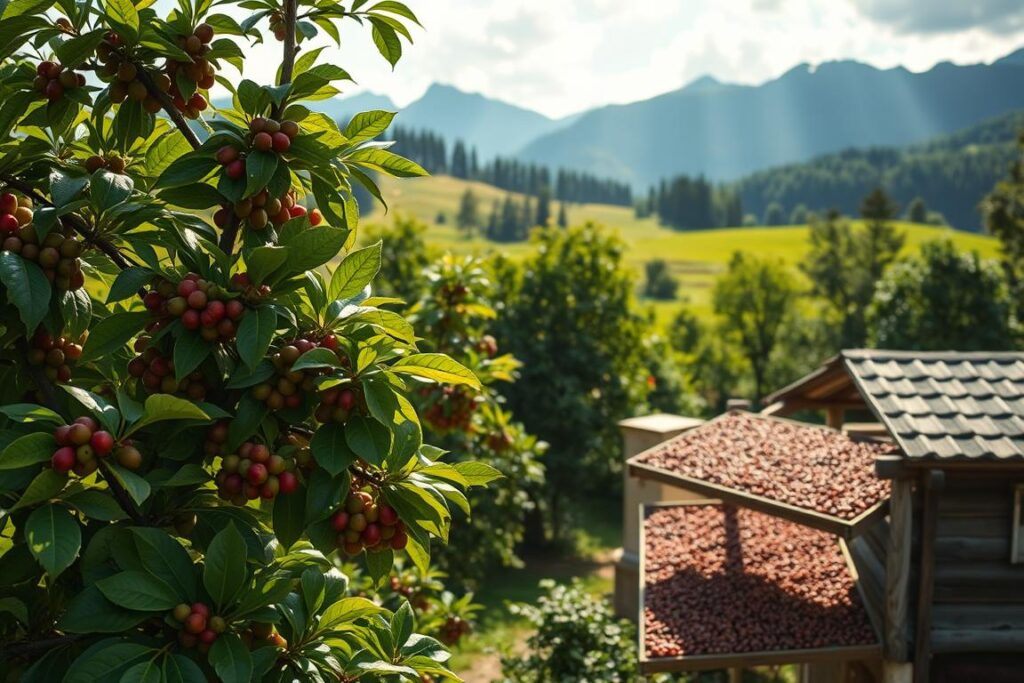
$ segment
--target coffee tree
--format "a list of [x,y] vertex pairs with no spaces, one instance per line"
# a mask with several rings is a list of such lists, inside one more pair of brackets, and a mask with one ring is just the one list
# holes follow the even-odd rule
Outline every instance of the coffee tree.
[[504,475],[500,482],[484,491],[470,495],[475,523],[437,554],[439,563],[454,583],[464,587],[478,587],[486,575],[494,569],[522,564],[516,553],[525,536],[528,516],[537,512],[537,502],[543,498],[544,472],[542,457],[548,446],[526,431],[504,407],[503,389],[515,381],[520,364],[513,356],[500,350],[500,341],[488,332],[497,315],[495,307],[495,287],[484,261],[447,254],[423,273],[427,288],[409,313],[423,346],[450,356],[473,370],[483,386],[424,386],[416,398],[421,410],[425,429],[458,458],[471,454],[474,459],[489,464]]
[[[466,490],[496,478],[493,468],[474,462],[443,463],[444,451],[425,444],[411,396],[431,384],[479,386],[474,373],[441,353],[420,351],[412,325],[369,290],[382,258],[379,244],[354,250],[358,213],[352,182],[377,193],[368,172],[414,177],[424,170],[374,141],[394,115],[378,111],[359,114],[343,129],[308,103],[334,96],[349,74],[307,47],[320,34],[337,40],[339,24],[350,20],[369,26],[375,46],[393,66],[417,17],[400,2],[244,1],[181,0],[164,14],[150,1],[0,0],[0,286],[0,362],[0,673],[18,681],[380,681],[452,678],[442,644],[416,632],[413,608],[352,595],[340,559],[359,562],[375,588],[384,585],[397,554],[427,572],[432,538],[447,540],[454,507],[468,510]],[[268,31],[283,44],[276,78],[242,79],[247,47]],[[208,95],[217,82],[231,93],[231,103],[218,108]]]

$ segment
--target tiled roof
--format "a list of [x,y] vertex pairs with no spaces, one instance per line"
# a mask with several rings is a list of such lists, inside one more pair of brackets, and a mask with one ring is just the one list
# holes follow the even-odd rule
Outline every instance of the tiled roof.
[[643,525],[643,596],[642,653],[645,659],[719,656],[873,645],[878,641],[863,605],[853,575],[835,536],[748,509],[714,503],[650,507]]
[[903,352],[879,350],[848,350],[841,353],[844,364],[859,390],[908,458],[973,459],[1024,459],[1024,353]]
[[[629,464],[652,467],[689,479],[716,485],[746,495],[756,496],[848,522],[887,499],[890,483],[874,475],[874,458],[895,451],[890,444],[855,441],[842,433],[828,428],[741,412],[731,412],[689,430],[631,459]],[[686,482],[677,484],[686,489]]]

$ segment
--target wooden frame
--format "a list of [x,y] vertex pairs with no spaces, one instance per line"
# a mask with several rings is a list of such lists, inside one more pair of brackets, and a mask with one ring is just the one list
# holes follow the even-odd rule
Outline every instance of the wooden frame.
[[865,529],[884,517],[887,511],[888,499],[883,500],[852,519],[847,520],[824,513],[799,507],[765,497],[697,479],[635,461],[642,453],[626,461],[630,476],[651,480],[688,490],[741,507],[752,509],[786,519],[805,526],[828,532],[848,540],[858,535]]
[[[870,645],[836,646],[812,649],[801,649],[722,654],[695,655],[672,657],[647,657],[645,653],[646,638],[644,612],[646,585],[646,543],[644,527],[648,512],[660,508],[666,507],[720,505],[729,501],[710,499],[692,501],[639,504],[639,554],[637,631],[638,635],[638,653],[640,673],[644,675],[729,668],[745,668],[785,664],[800,664],[865,660],[880,660],[882,655],[881,642]],[[864,598],[856,568],[845,544],[840,538],[836,540],[863,602]]]
[[[627,459],[627,471],[630,476],[653,481],[688,490],[708,497],[784,518],[802,525],[828,532],[848,540],[858,535],[865,529],[884,517],[888,510],[888,496],[850,520],[818,511],[800,507],[763,496],[716,484],[643,463],[637,461],[649,453],[663,447],[666,442],[662,442]],[[750,413],[755,418],[795,425],[802,428],[817,429],[841,435],[838,430],[825,426],[807,423],[778,416]],[[694,428],[710,425],[728,416],[728,411]]]
[[1024,563],[1024,518],[1022,518],[1022,511],[1024,511],[1024,484],[1019,484],[1014,487],[1014,500],[1012,526],[1012,539],[1010,560],[1011,564],[1020,564]]

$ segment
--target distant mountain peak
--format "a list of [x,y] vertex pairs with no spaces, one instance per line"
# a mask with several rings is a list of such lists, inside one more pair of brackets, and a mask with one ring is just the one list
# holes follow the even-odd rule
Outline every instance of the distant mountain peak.
[[691,81],[680,90],[683,92],[699,92],[723,85],[723,83],[713,76],[709,74],[705,74]]

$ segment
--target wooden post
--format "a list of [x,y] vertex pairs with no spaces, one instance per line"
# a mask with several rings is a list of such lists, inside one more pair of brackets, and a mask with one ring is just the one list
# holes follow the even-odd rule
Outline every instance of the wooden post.
[[834,405],[829,405],[826,409],[826,423],[828,427],[839,430],[844,422],[845,410],[842,406]]
[[939,496],[944,484],[944,473],[940,470],[930,470],[924,474],[924,494],[922,516],[918,601],[915,635],[914,683],[928,683],[929,679],[931,652],[931,620],[934,580],[935,545]]
[[908,662],[909,620],[909,589],[913,518],[913,482],[908,479],[894,479],[891,488],[889,537],[886,558],[886,599],[884,619],[884,648],[886,659],[898,662]]

